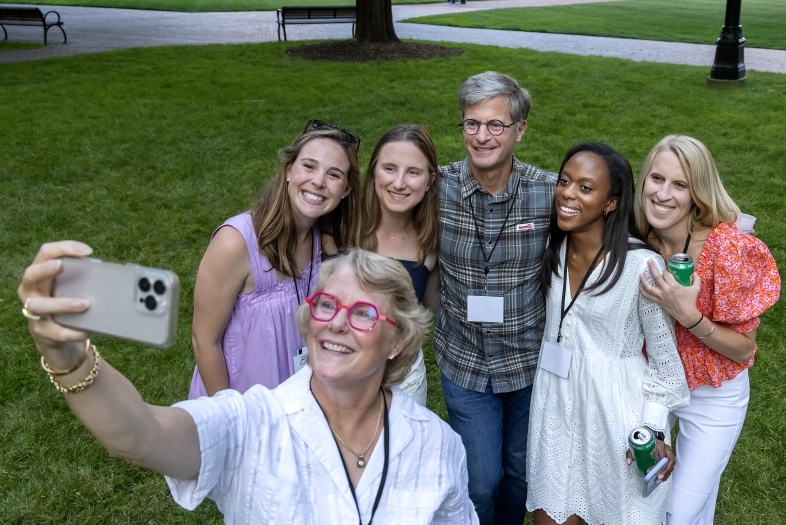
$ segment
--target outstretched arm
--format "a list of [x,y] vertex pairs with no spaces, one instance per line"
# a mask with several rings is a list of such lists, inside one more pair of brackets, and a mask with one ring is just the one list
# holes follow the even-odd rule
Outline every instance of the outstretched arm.
[[[194,479],[198,476],[201,460],[198,434],[194,421],[188,413],[182,409],[149,405],[144,402],[135,387],[122,375],[105,362],[101,362],[95,380],[81,392],[64,394],[71,409],[77,417],[109,452],[130,462],[179,479]],[[51,298],[54,279],[64,269],[60,257],[90,255],[91,248],[75,241],[63,241],[43,245],[31,265],[26,270],[17,292],[30,315],[41,319],[29,319],[29,328],[39,352],[50,369],[60,371],[68,370],[76,364],[87,351],[87,358],[79,367],[67,374],[55,376],[56,381],[63,387],[68,388],[86,379],[95,365],[96,355],[91,349],[86,349],[86,340],[89,334],[63,327],[50,319],[51,314],[81,312],[90,307],[85,299]]]

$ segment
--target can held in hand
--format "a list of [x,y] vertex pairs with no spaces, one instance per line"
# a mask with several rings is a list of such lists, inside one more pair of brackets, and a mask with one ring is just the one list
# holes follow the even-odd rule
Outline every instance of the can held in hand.
[[695,268],[695,267],[692,257],[686,253],[677,253],[672,256],[668,264],[668,270],[674,277],[678,283],[684,286],[690,286],[692,283],[692,278]]
[[649,469],[654,466],[657,462],[656,441],[653,432],[649,429],[643,426],[634,428],[629,435],[629,446],[633,454],[639,474],[644,477]]

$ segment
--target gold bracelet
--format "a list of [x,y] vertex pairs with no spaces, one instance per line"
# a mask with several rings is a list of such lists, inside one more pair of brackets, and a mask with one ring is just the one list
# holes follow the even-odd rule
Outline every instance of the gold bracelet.
[[98,374],[100,366],[100,355],[95,345],[91,345],[95,359],[94,364],[89,373],[83,380],[70,387],[64,387],[58,382],[53,374],[49,374],[50,381],[55,387],[59,391],[64,394],[77,393],[81,392],[92,385]]
[[84,353],[78,361],[71,367],[67,369],[63,370],[51,370],[45,360],[42,354],[40,362],[43,369],[49,374],[55,376],[60,376],[69,374],[75,371],[84,363],[87,358],[89,350],[91,346],[90,339],[87,339]]
[[697,336],[699,340],[700,339],[705,339],[711,336],[714,331],[715,327],[715,323],[713,321],[711,328],[711,329],[707,335],[703,336]]

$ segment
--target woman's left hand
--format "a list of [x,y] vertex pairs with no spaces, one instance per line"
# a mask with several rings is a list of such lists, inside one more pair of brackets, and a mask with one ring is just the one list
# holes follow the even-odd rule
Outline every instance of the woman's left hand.
[[693,283],[689,286],[684,286],[678,283],[668,271],[661,273],[652,261],[648,261],[649,270],[655,283],[651,285],[647,280],[644,274],[640,274],[640,291],[645,298],[659,305],[678,322],[684,326],[691,326],[700,320],[702,314],[697,310],[696,303],[701,284],[701,280],[697,273],[693,275]]
[[[667,480],[670,476],[676,464],[676,460],[671,447],[663,441],[656,439],[656,449],[658,457],[658,461],[664,457],[668,458],[668,463],[666,467],[657,477],[656,483],[660,483]],[[626,452],[626,461],[628,465],[632,465],[635,459],[629,448]]]

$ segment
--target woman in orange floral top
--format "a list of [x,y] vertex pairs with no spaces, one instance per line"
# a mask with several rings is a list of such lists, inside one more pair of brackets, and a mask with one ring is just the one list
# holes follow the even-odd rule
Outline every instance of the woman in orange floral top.
[[677,441],[677,463],[673,476],[672,508],[669,525],[712,524],[720,478],[738,438],[745,418],[749,397],[748,368],[753,364],[756,348],[755,337],[760,315],[779,300],[780,279],[775,262],[767,247],[755,237],[737,231],[735,223],[741,211],[724,189],[711,154],[702,143],[692,137],[672,135],[664,138],[651,150],[645,161],[637,184],[636,219],[639,230],[667,261],[676,253],[689,253],[696,264],[693,285],[681,287],[667,271],[662,274],[650,267],[657,285],[651,287],[642,277],[640,286],[643,295],[661,306],[675,319],[677,344],[691,392],[691,405],[672,412],[681,422]]

